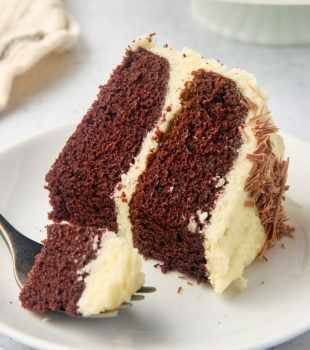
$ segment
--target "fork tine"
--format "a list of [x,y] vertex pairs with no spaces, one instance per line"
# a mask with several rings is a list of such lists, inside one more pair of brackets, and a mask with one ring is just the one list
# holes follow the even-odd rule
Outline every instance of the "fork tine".
[[90,315],[86,317],[88,318],[110,318],[118,316],[119,312],[117,309],[116,310],[112,310],[103,312],[99,314],[94,315]]
[[133,301],[137,301],[145,299],[144,298],[144,296],[142,295],[133,294],[130,300]]
[[15,229],[0,213],[0,236],[3,237],[6,244],[9,249],[12,256],[14,273],[16,281],[20,288],[22,288],[28,279],[28,274],[31,269],[33,265],[35,260],[35,256],[41,251],[42,245],[28,238]]
[[119,309],[128,307],[132,307],[132,303],[130,302],[125,302],[123,303],[118,307]]
[[141,287],[138,291],[137,289],[136,293],[151,293],[156,291],[156,288],[154,287],[150,287],[145,286]]
[[98,314],[92,315],[87,316],[87,318],[109,318],[118,316],[119,312],[119,309],[123,309],[125,308],[132,307],[132,303],[128,302],[123,302],[118,308],[118,309],[107,311],[102,312]]
[[[119,308],[114,310],[108,311],[103,312],[97,315],[86,316],[88,317],[86,318],[105,318],[118,316],[119,311],[118,309],[124,309],[122,308],[132,307],[132,303],[130,302],[124,302],[118,307]],[[133,294],[130,300],[133,301],[139,301],[144,299],[144,297],[143,295],[139,295]],[[150,288],[155,290],[155,288],[151,287],[147,287],[145,288]],[[142,289],[145,287],[141,288]]]

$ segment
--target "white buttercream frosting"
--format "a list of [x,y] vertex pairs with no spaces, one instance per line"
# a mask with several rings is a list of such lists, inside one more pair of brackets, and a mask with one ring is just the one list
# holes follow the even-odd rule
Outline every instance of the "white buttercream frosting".
[[[87,271],[88,275],[84,280],[86,286],[78,302],[78,311],[84,316],[97,314],[104,311],[115,309],[124,302],[130,301],[132,294],[144,285],[144,275],[141,271],[141,259],[136,248],[134,248],[123,239],[121,239],[112,232],[106,231],[102,237],[101,246],[98,250],[95,258],[81,270],[77,273],[80,275]],[[94,240],[93,246],[96,247],[99,240],[97,236]]]

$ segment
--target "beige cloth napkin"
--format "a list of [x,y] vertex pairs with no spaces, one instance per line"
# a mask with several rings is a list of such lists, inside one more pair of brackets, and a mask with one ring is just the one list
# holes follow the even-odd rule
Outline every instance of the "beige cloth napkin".
[[53,51],[62,52],[72,47],[76,42],[79,36],[79,26],[71,16],[66,11],[61,0],[0,0],[0,110],[4,109],[8,102],[12,84],[14,77],[23,73],[26,71],[44,56]]

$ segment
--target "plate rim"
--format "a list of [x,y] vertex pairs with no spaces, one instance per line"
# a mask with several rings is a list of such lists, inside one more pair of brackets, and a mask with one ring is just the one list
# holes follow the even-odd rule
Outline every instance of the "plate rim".
[[77,120],[69,123],[65,123],[58,125],[54,127],[48,128],[42,131],[38,131],[33,134],[25,136],[15,141],[11,142],[5,146],[1,147],[0,150],[0,157],[4,153],[8,152],[20,146],[24,143],[31,141],[33,139],[38,138],[50,133],[57,132],[57,130],[59,130],[71,127],[75,127],[79,124],[81,120]]
[[[6,336],[10,337],[24,345],[45,350],[75,350],[75,348],[54,343],[52,343],[49,341],[41,339],[23,332],[14,330],[13,327],[7,326],[0,321],[0,333]],[[309,325],[294,332],[294,328],[290,333],[286,333],[286,336],[281,337],[278,338],[277,342],[271,341],[273,340],[261,341],[260,343],[253,346],[241,347],[237,349],[242,350],[257,350],[268,349],[272,347],[281,345],[295,338],[304,334],[309,331],[310,327],[310,321]],[[152,350],[152,347],[148,347],[149,350]],[[158,350],[158,347],[154,348],[154,349]]]

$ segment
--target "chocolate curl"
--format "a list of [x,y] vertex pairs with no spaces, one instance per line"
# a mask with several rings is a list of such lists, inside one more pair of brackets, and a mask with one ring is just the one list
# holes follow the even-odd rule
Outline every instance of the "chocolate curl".
[[282,197],[286,187],[285,185],[287,180],[288,172],[288,168],[290,159],[288,157],[287,161],[283,161],[281,164],[280,169],[280,183],[279,188],[280,186],[280,192],[277,197],[274,212],[274,218],[272,234],[271,240],[276,240],[277,238],[277,229],[276,231],[277,226],[277,222],[279,217],[281,206]]
[[258,108],[257,104],[256,104],[247,97],[244,97],[245,101],[244,100],[240,100],[240,103],[245,106],[248,110],[257,110]]
[[282,202],[285,197],[284,194],[289,188],[286,184],[288,172],[289,159],[281,161],[274,154],[272,148],[273,148],[270,137],[273,133],[277,132],[278,128],[274,126],[269,118],[265,120],[263,118],[270,112],[263,114],[263,107],[258,115],[250,119],[246,126],[254,124],[253,133],[257,140],[257,147],[253,153],[246,155],[246,159],[250,160],[253,164],[244,188],[249,194],[251,199],[244,202],[244,207],[251,207],[256,205],[261,223],[263,225],[266,235],[266,241],[261,251],[258,256],[263,257],[265,252],[272,244],[272,242],[281,238],[285,235],[290,235],[295,229],[286,224],[287,220],[284,210]]

